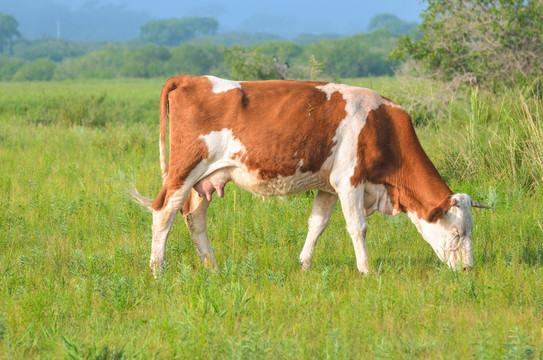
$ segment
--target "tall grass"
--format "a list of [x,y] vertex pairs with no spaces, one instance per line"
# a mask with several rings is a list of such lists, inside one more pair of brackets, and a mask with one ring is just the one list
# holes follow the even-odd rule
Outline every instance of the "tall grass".
[[[515,98],[516,90],[498,97],[474,91],[466,99],[448,104],[441,118],[416,130],[425,148],[454,191],[468,192],[475,199],[496,207],[491,211],[474,210],[474,270],[469,273],[456,273],[442,265],[405,216],[387,217],[377,213],[369,218],[367,246],[374,274],[361,278],[356,269],[354,252],[339,208],[316,248],[314,267],[307,274],[301,271],[297,261],[305,236],[312,201],[311,194],[261,200],[229,184],[224,199],[214,198],[209,211],[208,230],[220,268],[208,272],[201,264],[183,223],[178,219],[169,237],[165,275],[158,281],[151,276],[148,264],[151,236],[151,216],[124,196],[126,185],[135,184],[145,195],[156,195],[161,184],[156,141],[158,133],[156,100],[162,80],[91,83],[12,84],[0,86],[0,358],[142,358],[325,359],[368,358],[504,358],[527,359],[543,357],[543,236],[541,176],[541,105],[531,97]],[[49,121],[39,121],[41,113],[61,114],[76,102],[88,103],[80,122],[49,115]],[[357,83],[370,82],[394,100],[394,79],[360,79]],[[95,124],[86,118],[101,110],[104,120]],[[104,95],[100,105],[88,100]]]
[[449,171],[462,179],[467,179],[475,175],[479,177],[502,178],[507,178],[511,183],[533,191],[541,187],[543,179],[543,133],[541,100],[533,97],[526,99],[520,89],[510,89],[500,98],[487,94],[482,94],[475,88],[471,92],[463,126],[454,129],[451,146],[444,148],[445,157],[455,161],[446,163]]

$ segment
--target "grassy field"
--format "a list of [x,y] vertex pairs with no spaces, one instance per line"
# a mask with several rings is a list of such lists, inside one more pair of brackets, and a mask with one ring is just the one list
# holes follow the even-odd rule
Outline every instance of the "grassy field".
[[219,266],[215,272],[203,268],[180,217],[169,237],[165,275],[158,281],[153,278],[148,265],[151,237],[151,216],[129,200],[124,189],[134,184],[142,194],[155,197],[161,185],[158,155],[158,98],[164,79],[90,82],[42,83],[0,83],[0,359],[53,358],[94,359],[149,358],[310,359],[412,358],[543,359],[543,168],[542,103],[517,89],[494,97],[474,90],[450,101],[436,112],[430,107],[421,107],[413,101],[433,94],[433,84],[411,84],[408,90],[398,79],[352,79],[349,83],[372,87],[414,112],[414,119],[422,119],[417,131],[430,157],[454,191],[468,193],[477,201],[495,206],[494,210],[474,209],[474,271],[456,274],[443,265],[404,215],[390,218],[377,213],[369,218],[367,243],[373,274],[362,278],[356,269],[354,252],[338,206],[318,245],[311,270],[304,274],[297,262],[305,237],[307,220],[312,206],[312,194],[261,200],[229,183],[224,199],[215,198],[210,206],[208,230]]

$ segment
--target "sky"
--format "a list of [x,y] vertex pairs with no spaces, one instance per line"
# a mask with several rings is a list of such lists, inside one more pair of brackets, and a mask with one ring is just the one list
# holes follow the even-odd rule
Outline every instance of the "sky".
[[[406,21],[420,21],[419,15],[424,7],[422,0],[342,0],[331,1],[309,0],[270,0],[264,1],[230,0],[226,1],[210,0],[0,0],[0,12],[17,12],[24,22],[20,28],[25,31],[33,25],[29,13],[36,8],[35,22],[41,21],[39,12],[40,6],[51,8],[50,3],[54,2],[75,13],[80,12],[87,7],[111,9],[110,14],[124,8],[134,19],[135,24],[143,19],[153,19],[192,16],[208,16],[216,18],[220,23],[219,32],[236,31],[264,32],[277,34],[287,37],[294,37],[301,33],[324,34],[331,33],[345,35],[351,35],[366,30],[371,18],[377,13],[391,13]],[[24,13],[14,8],[24,4]],[[133,31],[138,32],[139,27]]]

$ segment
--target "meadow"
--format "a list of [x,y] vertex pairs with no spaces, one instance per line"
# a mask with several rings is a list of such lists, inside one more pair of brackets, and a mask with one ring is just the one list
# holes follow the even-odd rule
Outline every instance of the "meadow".
[[158,193],[161,182],[158,155],[158,98],[165,79],[0,83],[0,358],[141,359],[366,359],[444,359],[465,358],[488,359],[543,359],[543,108],[540,97],[520,88],[493,95],[473,88],[441,100],[433,83],[413,81],[406,83],[395,78],[349,79],[350,84],[370,87],[401,104],[412,113],[422,145],[453,191],[468,193],[476,201],[496,207],[492,210],[474,209],[473,243],[475,266],[471,272],[454,272],[442,264],[405,215],[389,217],[377,213],[368,218],[367,246],[373,273],[362,277],[356,269],[354,252],[338,205],[317,247],[311,271],[302,272],[297,259],[303,245],[313,197],[312,193],[263,200],[229,184],[224,199],[214,198],[209,211],[208,232],[218,263],[218,270],[206,270],[201,264],[182,219],[178,217],[169,238],[164,276],[156,281],[148,266],[151,243],[151,216],[127,197],[125,189],[135,185],[142,194],[152,197]]

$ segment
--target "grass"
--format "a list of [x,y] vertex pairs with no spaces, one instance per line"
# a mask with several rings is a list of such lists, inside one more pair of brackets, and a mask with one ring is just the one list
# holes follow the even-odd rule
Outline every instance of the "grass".
[[[109,359],[132,358],[332,359],[361,358],[429,358],[527,359],[543,357],[543,192],[541,186],[541,109],[537,101],[528,97],[512,106],[512,93],[499,98],[473,91],[465,100],[450,103],[440,119],[416,130],[425,148],[454,191],[469,193],[475,200],[497,207],[492,211],[474,209],[474,271],[456,274],[441,263],[405,216],[387,217],[377,213],[369,218],[367,243],[371,266],[377,273],[361,278],[356,269],[354,252],[338,207],[317,247],[312,270],[304,274],[296,261],[304,241],[313,196],[307,194],[261,200],[232,185],[227,185],[225,199],[214,199],[210,208],[208,230],[220,268],[210,272],[202,267],[182,220],[178,219],[168,240],[165,276],[154,281],[149,268],[151,216],[129,200],[124,189],[134,183],[143,194],[155,196],[161,184],[158,157],[158,96],[163,80],[126,80],[122,81],[0,84],[0,358],[72,358]],[[357,79],[355,84],[369,82],[389,98],[402,98],[392,79]]]

